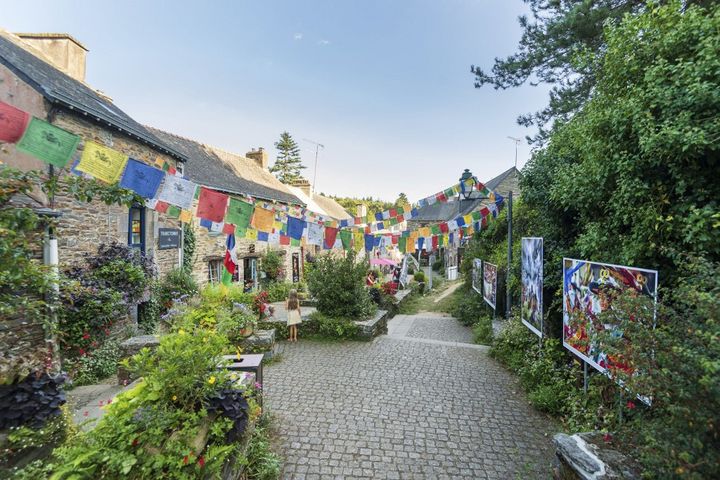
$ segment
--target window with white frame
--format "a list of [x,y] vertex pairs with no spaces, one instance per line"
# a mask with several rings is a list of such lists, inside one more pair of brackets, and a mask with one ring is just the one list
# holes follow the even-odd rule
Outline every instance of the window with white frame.
[[223,263],[222,259],[214,259],[208,261],[208,279],[209,283],[214,284],[221,282],[223,267]]

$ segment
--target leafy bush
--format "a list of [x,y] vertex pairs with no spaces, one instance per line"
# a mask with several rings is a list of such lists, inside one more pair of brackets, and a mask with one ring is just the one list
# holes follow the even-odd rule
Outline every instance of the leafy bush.
[[271,282],[275,282],[284,277],[284,265],[283,258],[277,250],[268,250],[261,259],[259,268],[261,272],[265,272],[265,281],[269,283]]
[[302,287],[298,284],[295,284],[291,282],[270,282],[265,288],[268,294],[268,298],[269,302],[279,302],[284,301],[288,298],[289,290],[295,289],[299,291]]
[[166,310],[170,308],[174,299],[180,299],[189,296],[195,295],[198,291],[198,287],[192,275],[184,269],[173,269],[166,274],[159,282],[157,294],[161,304]]
[[453,317],[460,321],[463,325],[470,326],[478,322],[481,317],[487,317],[487,311],[485,302],[479,294],[472,289],[464,286],[457,290],[457,300],[452,307],[450,312]]
[[58,329],[57,337],[61,348],[66,358],[80,357],[84,356],[100,347],[110,335],[113,324],[128,313],[127,306],[121,293],[117,291],[84,279],[86,285],[76,280],[64,280],[61,284],[60,292],[61,308],[57,309]]
[[438,272],[442,271],[443,265],[443,261],[441,258],[440,260],[436,260],[432,265],[432,269],[434,272]]
[[479,319],[472,327],[474,342],[479,344],[483,344],[487,345],[491,343],[493,338],[493,331],[492,318],[486,315],[482,315]]
[[253,480],[275,480],[280,478],[281,468],[280,460],[276,454],[271,450],[270,437],[270,417],[266,414],[259,419],[255,429],[254,434],[248,445],[246,454],[247,458],[246,470],[248,479]]
[[66,379],[64,374],[51,375],[46,373],[31,374],[21,381],[8,385],[0,385],[0,430],[26,425],[33,428],[39,428],[52,418],[61,414],[60,408],[66,401],[62,386]]
[[308,280],[308,286],[311,293],[317,301],[317,310],[328,317],[357,319],[370,317],[377,309],[365,289],[365,276],[368,269],[366,262],[356,262],[353,254],[348,254],[340,258],[329,254],[318,256],[313,271]]
[[[353,339],[359,334],[360,328],[357,324],[352,321],[345,318],[337,318],[324,315],[318,311],[310,314],[310,321],[314,323],[311,327],[313,332],[319,336],[324,338],[347,339]],[[303,328],[301,324],[301,333]]]
[[111,376],[117,372],[118,362],[120,359],[120,349],[119,344],[115,341],[111,340],[106,342],[98,348],[91,351],[86,355],[67,360],[64,366],[72,380],[72,384],[74,387],[96,383],[101,380]]
[[423,270],[419,270],[415,272],[414,271],[413,277],[414,281],[419,283],[422,282],[426,282],[427,278]]

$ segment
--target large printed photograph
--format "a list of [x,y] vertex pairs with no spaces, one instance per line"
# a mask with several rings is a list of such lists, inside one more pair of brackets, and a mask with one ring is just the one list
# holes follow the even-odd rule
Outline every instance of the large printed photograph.
[[528,237],[521,239],[521,319],[526,326],[537,335],[542,337],[543,327],[543,238]]
[[482,294],[482,260],[475,258],[472,264],[472,287],[478,294]]
[[633,366],[624,364],[622,360],[608,355],[602,350],[598,337],[600,332],[611,330],[612,335],[620,337],[624,334],[616,325],[599,323],[598,316],[601,312],[612,309],[612,300],[628,289],[633,289],[639,294],[646,295],[656,300],[658,272],[653,270],[571,259],[565,258],[563,262],[563,345],[569,350],[599,371],[604,373],[608,370],[621,370],[632,374]]
[[494,310],[496,307],[497,281],[497,266],[483,261],[483,298]]

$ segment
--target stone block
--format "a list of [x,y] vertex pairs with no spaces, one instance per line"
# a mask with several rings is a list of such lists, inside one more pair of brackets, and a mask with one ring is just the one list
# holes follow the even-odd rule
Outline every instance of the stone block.
[[[138,353],[142,349],[146,347],[154,351],[159,345],[159,337],[152,335],[143,335],[130,338],[120,344],[121,359],[130,357]],[[123,367],[121,365],[118,369],[118,384],[125,384],[130,383],[133,379],[131,373]]]
[[271,358],[275,352],[276,338],[275,328],[271,329],[263,330],[257,330],[250,336],[237,343],[237,346],[241,348],[244,353],[265,353],[267,358]]
[[553,439],[556,449],[555,478],[559,480],[610,480],[623,479],[634,480],[640,478],[635,462],[621,453],[607,446],[600,435],[596,433],[587,432],[571,435],[560,433],[555,435]]

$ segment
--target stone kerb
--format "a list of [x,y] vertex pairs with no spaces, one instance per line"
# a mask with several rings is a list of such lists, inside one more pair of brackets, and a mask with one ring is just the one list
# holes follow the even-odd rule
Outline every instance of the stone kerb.
[[374,337],[381,334],[387,333],[387,323],[390,315],[388,311],[384,310],[378,310],[372,318],[362,321],[355,321],[354,323],[360,327],[360,331],[358,337],[363,340],[370,340]]

